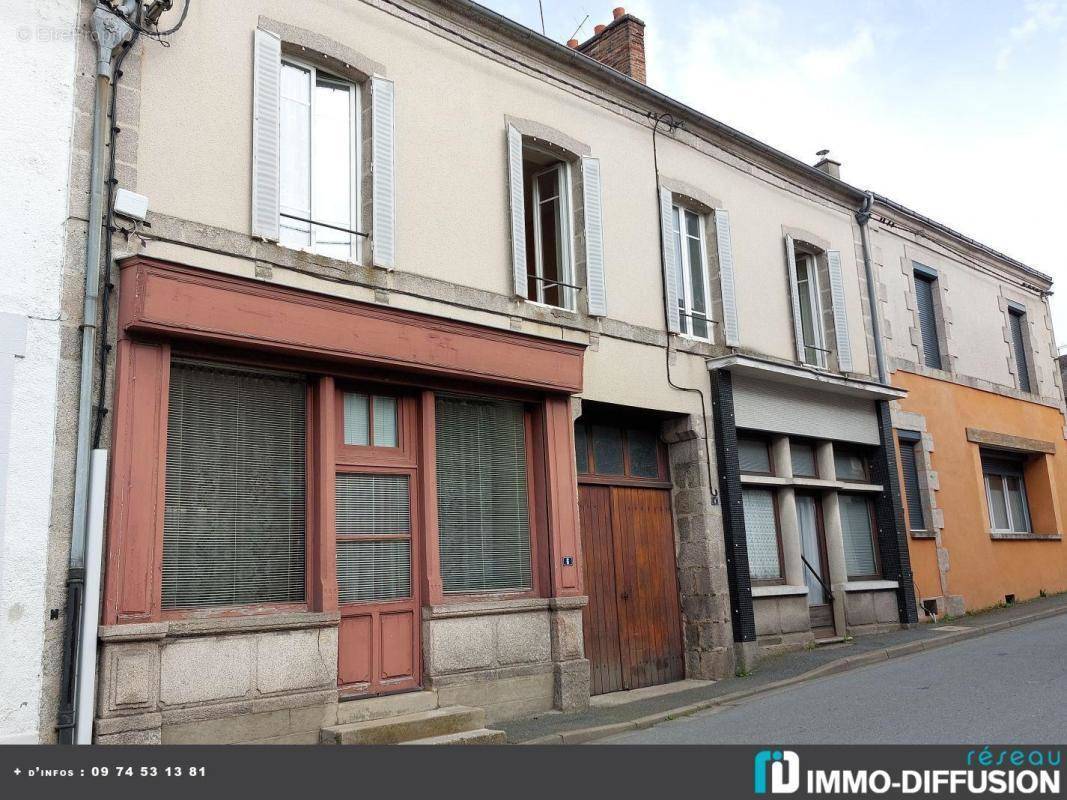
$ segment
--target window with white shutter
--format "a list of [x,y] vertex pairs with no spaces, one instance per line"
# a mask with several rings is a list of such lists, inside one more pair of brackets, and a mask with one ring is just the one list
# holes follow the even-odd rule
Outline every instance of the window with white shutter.
[[532,586],[525,410],[520,403],[488,399],[441,395],[436,398],[436,463],[440,567],[444,593],[468,593],[530,590]]
[[359,211],[359,86],[323,72],[314,66],[286,58],[281,64],[280,119],[280,243],[289,247],[308,250],[340,259],[357,260],[359,252],[358,238],[351,232],[358,229]]
[[678,285],[677,302],[680,333],[709,342],[712,338],[711,306],[707,262],[706,239],[706,221],[704,216],[682,205],[672,204],[671,228],[673,237],[674,271]]
[[205,364],[176,361],[171,366],[168,418],[162,574],[162,608],[172,609],[253,604],[302,602],[305,598],[305,424],[306,384],[300,377]]

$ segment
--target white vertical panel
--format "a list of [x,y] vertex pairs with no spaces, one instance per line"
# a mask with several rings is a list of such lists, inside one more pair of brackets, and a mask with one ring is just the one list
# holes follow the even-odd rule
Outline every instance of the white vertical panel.
[[732,238],[729,212],[723,209],[716,209],[714,213],[720,277],[720,287],[723,309],[723,326],[724,344],[735,347],[740,345],[738,314],[736,304],[734,259],[732,248]]
[[257,28],[254,39],[253,157],[252,174],[252,234],[275,242],[279,237],[280,191],[280,94],[281,48],[280,39],[272,33]]
[[836,339],[837,354],[839,367],[842,372],[852,372],[853,368],[844,285],[840,251],[830,250],[826,252]]
[[510,201],[512,253],[514,294],[518,297],[528,298],[527,264],[523,175],[522,135],[514,126],[508,125],[507,130],[509,189]]
[[599,158],[583,157],[582,164],[586,251],[587,293],[589,315],[602,316],[607,315],[604,264],[601,171]]
[[785,243],[787,266],[787,271],[790,289],[796,353],[799,363],[806,363],[805,348],[801,315],[799,292],[796,271],[796,255],[793,237],[785,236]]
[[679,277],[676,262],[673,229],[672,193],[668,189],[661,187],[660,193],[661,238],[668,325],[668,331],[678,334],[681,330],[678,304],[679,290]]
[[371,78],[372,127],[372,257],[375,266],[391,269],[395,268],[395,95],[393,82],[378,76]]

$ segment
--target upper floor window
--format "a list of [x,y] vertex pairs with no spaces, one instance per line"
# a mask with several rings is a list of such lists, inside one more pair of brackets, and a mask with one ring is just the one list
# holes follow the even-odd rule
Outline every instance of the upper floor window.
[[[549,306],[601,316],[606,315],[606,296],[604,274],[604,247],[599,159],[589,156],[572,156],[570,151],[541,139],[526,138],[512,123],[507,128],[513,282],[514,296]],[[575,208],[581,208],[582,230],[576,230]]]
[[800,324],[804,350],[804,363],[820,367],[825,365],[825,353],[822,323],[821,297],[816,259],[814,255],[806,253],[798,253],[795,258],[794,265],[797,286],[800,315]]
[[792,439],[789,442],[791,464],[794,477],[802,477],[813,478],[818,477],[817,461],[814,443],[807,441]]
[[982,449],[981,457],[991,529],[995,532],[1029,533],[1032,529],[1024,476],[1025,460],[1012,453]]
[[739,465],[741,473],[768,475],[773,475],[773,470],[768,443],[766,439],[749,436],[738,436],[738,445]]
[[[379,75],[368,77],[329,73],[316,67],[317,56],[309,52],[297,59],[285,54],[279,35],[257,28],[254,40],[254,75],[252,134],[251,233],[258,238],[336,258],[358,262],[368,256],[376,267],[395,268],[395,87],[391,81]],[[369,175],[367,188],[361,185],[361,175]]]
[[1027,323],[1025,311],[1015,307],[1008,307],[1011,342],[1015,365],[1017,383],[1019,389],[1025,392],[1032,392],[1028,356],[1027,340],[1025,334]]
[[680,332],[701,339],[709,340],[711,336],[709,288],[705,224],[704,216],[677,204],[673,208],[673,227],[676,274],[679,282],[678,301]]
[[942,369],[942,356],[936,306],[937,277],[924,270],[914,270],[914,280],[917,310],[922,347],[922,359],[925,366],[935,369]]
[[571,184],[569,164],[528,149],[524,154],[525,227],[527,268],[527,298],[543,304],[570,309],[575,308],[574,273],[572,245]]
[[359,89],[357,85],[322,72],[312,65],[285,60],[281,68],[280,135],[280,244],[338,258],[355,260],[358,255],[358,241],[350,231],[358,229],[359,172],[358,167],[359,119]]
[[869,467],[866,453],[860,449],[834,443],[833,448],[836,480],[850,482],[867,482],[869,478]]
[[667,468],[666,457],[657,433],[647,427],[624,427],[608,424],[591,424],[579,419],[575,424],[576,467],[579,474],[585,476],[616,476],[623,478],[658,480],[667,480]]

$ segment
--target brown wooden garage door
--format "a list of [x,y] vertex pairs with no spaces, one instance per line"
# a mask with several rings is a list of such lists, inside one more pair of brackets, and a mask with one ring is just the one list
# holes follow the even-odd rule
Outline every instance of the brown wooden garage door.
[[583,618],[586,655],[590,661],[592,694],[596,694],[660,684],[684,677],[681,624],[669,486],[659,444],[652,438],[655,462],[648,460],[642,469],[639,450],[632,459],[628,451],[637,432],[621,431],[622,458],[621,475],[597,475],[596,454],[600,452],[600,469],[620,469],[610,452],[591,448],[592,438],[606,433],[594,426],[576,436],[578,447],[590,446],[585,459],[579,454],[579,498],[585,584],[590,601]]

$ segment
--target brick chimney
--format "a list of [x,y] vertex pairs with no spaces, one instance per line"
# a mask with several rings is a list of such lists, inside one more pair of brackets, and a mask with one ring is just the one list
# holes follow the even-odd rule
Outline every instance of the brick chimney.
[[618,7],[613,10],[613,21],[606,25],[595,25],[594,36],[579,45],[573,39],[568,44],[579,51],[624,74],[642,83],[646,83],[646,71],[644,41],[645,22],[627,13],[624,8]]

